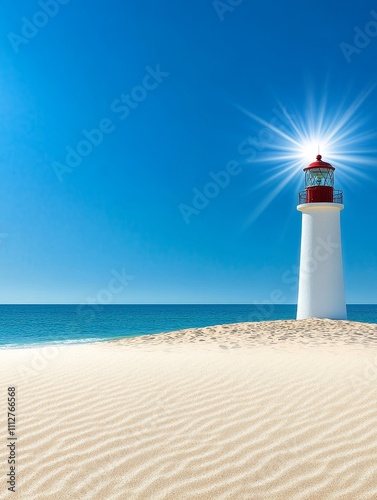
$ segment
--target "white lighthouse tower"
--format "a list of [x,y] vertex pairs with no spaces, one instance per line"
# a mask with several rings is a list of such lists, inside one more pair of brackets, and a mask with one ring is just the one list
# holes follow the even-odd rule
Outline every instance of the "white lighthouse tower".
[[305,190],[299,193],[299,203],[297,208],[302,214],[302,228],[300,266],[297,319],[314,318],[347,319],[343,274],[340,220],[340,211],[344,209],[342,191],[334,190],[334,174],[335,168],[322,160],[322,155],[317,155],[316,160],[305,168]]

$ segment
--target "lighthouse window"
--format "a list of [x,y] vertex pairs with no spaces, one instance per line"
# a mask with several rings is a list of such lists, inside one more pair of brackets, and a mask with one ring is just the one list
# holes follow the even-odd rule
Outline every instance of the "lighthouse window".
[[334,187],[334,171],[330,169],[326,168],[313,168],[315,169],[310,169],[306,171],[305,182],[306,180],[306,186],[329,186]]

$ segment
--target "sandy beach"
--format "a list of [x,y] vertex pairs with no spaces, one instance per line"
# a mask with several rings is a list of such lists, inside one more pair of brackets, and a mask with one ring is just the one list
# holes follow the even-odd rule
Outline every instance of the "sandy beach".
[[52,346],[35,349],[0,350],[1,409],[5,408],[8,387],[16,387],[16,494],[7,491],[6,475],[9,471],[7,442],[6,413],[2,410],[0,462],[1,480],[0,498],[45,499],[274,499],[377,499],[377,325],[316,319],[310,320],[245,323],[179,331],[93,344]]

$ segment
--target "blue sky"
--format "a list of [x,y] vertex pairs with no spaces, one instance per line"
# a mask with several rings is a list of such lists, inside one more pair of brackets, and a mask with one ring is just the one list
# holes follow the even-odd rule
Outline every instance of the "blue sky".
[[[345,156],[338,166],[336,157],[324,157],[336,167],[336,187],[345,191],[345,209],[342,215],[343,248],[347,299],[348,303],[377,303],[376,160],[374,129],[377,121],[376,93],[377,73],[377,18],[375,2],[276,1],[272,2],[194,0],[189,2],[165,1],[126,2],[119,0],[95,3],[18,0],[4,3],[0,20],[0,111],[1,141],[0,156],[2,179],[0,186],[0,302],[5,303],[71,303],[103,300],[112,303],[203,303],[296,302],[301,220],[296,208],[298,190],[303,188],[302,166],[290,166],[277,150],[281,145],[286,156],[292,145],[273,130],[266,128],[255,116],[294,137],[293,122],[309,128],[319,109],[324,112],[324,121],[345,119],[337,136],[349,129],[348,139],[339,142]],[[193,197],[204,190],[212,197],[195,208]],[[354,113],[346,114],[354,100],[370,91]],[[114,276],[123,276],[123,284],[114,285]],[[224,187],[213,187],[214,175]]]

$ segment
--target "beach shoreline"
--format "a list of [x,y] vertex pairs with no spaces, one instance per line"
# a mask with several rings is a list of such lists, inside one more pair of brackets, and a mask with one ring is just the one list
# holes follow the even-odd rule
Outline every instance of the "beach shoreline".
[[[157,345],[161,342],[170,341],[174,336],[174,342],[178,343],[195,340],[198,332],[207,336],[225,329],[228,336],[232,328],[237,335],[248,330],[255,338],[255,343],[267,341],[259,334],[267,330],[269,334],[277,330],[289,328],[291,338],[293,333],[301,335],[305,331],[324,333],[327,341],[336,340],[336,337],[331,337],[331,331],[342,329],[343,339],[350,343],[359,343],[364,336],[366,346],[377,341],[377,323],[370,323],[362,321],[340,320],[335,320],[316,318],[299,320],[278,320],[243,322],[236,322],[198,327],[192,327],[152,333],[139,333],[124,336],[118,335],[111,338],[90,338],[49,341],[29,344],[19,344],[0,345],[0,351],[18,349],[37,349],[52,346],[60,346],[115,343],[119,342],[123,345],[130,341],[130,344],[149,343]],[[351,331],[357,331],[357,336],[348,336]],[[304,341],[305,335],[302,335],[301,341]],[[282,341],[277,336],[276,341]],[[296,339],[300,342],[300,338]]]
[[[16,387],[16,409],[17,457],[15,498],[142,499],[239,499],[262,498],[286,499],[377,498],[377,325],[331,320],[284,321],[240,323],[142,336],[95,343],[46,346],[37,348],[0,350],[0,380],[1,396],[5,402],[8,387]],[[0,498],[6,498],[7,449],[5,443],[0,452],[0,472],[3,480]],[[1,442],[7,442],[5,420],[1,432]]]

